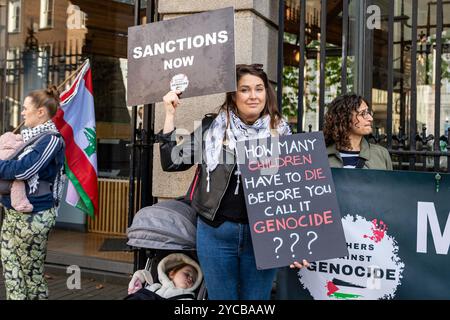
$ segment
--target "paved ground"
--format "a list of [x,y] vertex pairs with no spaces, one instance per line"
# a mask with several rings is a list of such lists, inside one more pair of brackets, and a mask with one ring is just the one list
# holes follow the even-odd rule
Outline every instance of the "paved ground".
[[[81,289],[68,290],[67,285],[67,281],[69,274],[65,274],[58,272],[54,273],[50,272],[45,274],[49,285],[49,299],[52,300],[121,300],[127,295],[127,285],[125,284],[111,283],[97,280],[88,276],[84,277],[81,274]],[[5,290],[3,276],[0,276],[0,300],[5,300]]]

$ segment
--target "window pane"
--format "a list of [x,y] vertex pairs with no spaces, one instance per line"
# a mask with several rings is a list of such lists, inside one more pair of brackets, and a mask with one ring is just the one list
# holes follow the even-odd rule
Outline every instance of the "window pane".
[[[35,62],[27,60],[27,64],[23,65],[21,56],[25,48],[25,40],[28,36],[26,29],[16,34],[10,34],[8,40],[9,45],[8,58],[7,93],[5,99],[8,103],[9,125],[14,127],[20,119],[20,102],[26,93],[33,85],[40,87],[50,84],[58,85],[67,77],[89,56],[91,62],[98,143],[98,168],[100,177],[127,177],[129,170],[128,150],[126,146],[130,136],[130,109],[126,104],[127,54],[127,41],[128,27],[134,25],[134,3],[126,3],[109,0],[101,1],[78,1],[76,5],[70,3],[65,7],[59,4],[55,6],[53,0],[39,0],[40,7],[29,1],[22,1],[22,11],[27,13],[27,20],[39,21],[41,29],[34,34],[40,50],[32,56]],[[7,9],[14,13],[10,18],[15,21],[14,28],[19,28],[20,8],[20,1],[10,1]],[[58,17],[55,21],[52,16]]]
[[9,1],[8,6],[8,12],[9,18],[8,31],[11,32],[18,32],[20,29],[20,14],[21,10],[20,5],[21,4],[20,0],[12,0],[14,1]]

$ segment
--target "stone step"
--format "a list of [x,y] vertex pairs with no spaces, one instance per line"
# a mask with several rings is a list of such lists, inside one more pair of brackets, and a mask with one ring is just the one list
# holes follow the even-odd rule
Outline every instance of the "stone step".
[[111,281],[116,281],[123,282],[125,278],[128,284],[129,277],[133,272],[133,263],[103,259],[94,257],[82,256],[48,250],[47,254],[46,263],[46,270],[52,270],[56,272],[65,273],[67,272],[67,267],[72,266],[78,266],[83,274],[87,276],[89,273],[93,278],[98,279],[99,277],[103,279],[107,278]]
[[[89,279],[97,281],[102,283],[106,283],[124,286],[122,287],[127,288],[128,284],[131,279],[131,274],[126,274],[116,273],[104,271],[98,271],[84,268],[80,268],[81,274],[82,279]],[[69,278],[73,273],[73,271],[68,271],[68,266],[64,266],[46,263],[45,268],[45,273],[59,276]]]

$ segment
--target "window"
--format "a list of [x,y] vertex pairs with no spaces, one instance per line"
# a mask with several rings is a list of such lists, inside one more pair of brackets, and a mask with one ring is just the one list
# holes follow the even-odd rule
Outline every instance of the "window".
[[21,1],[19,0],[10,0],[8,3],[8,15],[9,19],[8,24],[8,32],[12,33],[19,32],[20,32],[20,23],[21,5]]
[[40,28],[49,28],[53,27],[53,10],[54,0],[40,0]]
[[39,51],[37,63],[37,74],[39,78],[40,79],[41,79],[43,84],[46,84],[48,80],[49,64],[51,52],[51,45],[42,45],[39,47]]
[[6,82],[9,83],[13,83],[18,79],[18,75],[17,73],[19,69],[20,63],[20,50],[17,48],[11,48],[7,50],[6,71]]

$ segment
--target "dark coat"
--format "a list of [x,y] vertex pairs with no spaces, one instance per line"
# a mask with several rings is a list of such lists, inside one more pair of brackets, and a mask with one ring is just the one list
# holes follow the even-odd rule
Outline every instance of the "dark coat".
[[[189,136],[181,137],[181,143],[172,138],[173,131],[166,134],[158,133],[158,140],[160,143],[161,165],[164,171],[171,172],[184,171],[190,168],[195,164],[198,164],[195,176],[186,196],[191,202],[191,206],[202,216],[213,221],[222,199],[227,189],[236,164],[219,164],[214,171],[210,172],[210,192],[207,192],[207,165],[202,161],[204,146],[204,142],[202,138],[214,119],[215,115],[210,114],[203,117],[202,124]],[[176,164],[172,158],[172,153],[177,155]],[[231,152],[225,148],[224,146],[224,152]]]

